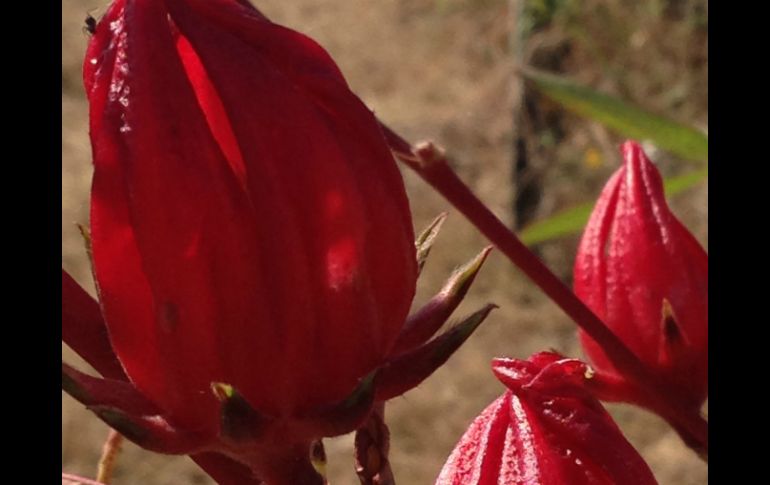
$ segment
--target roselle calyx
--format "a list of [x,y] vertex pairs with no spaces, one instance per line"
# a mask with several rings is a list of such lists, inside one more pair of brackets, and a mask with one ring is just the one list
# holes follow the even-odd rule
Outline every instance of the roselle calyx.
[[437,481],[436,485],[497,485],[501,484],[524,485],[650,485],[656,482],[649,468],[589,390],[592,370],[584,363],[550,352],[540,352],[527,360],[494,359],[493,372],[508,389],[476,418],[465,432],[444,466]]
[[[91,207],[91,246],[99,304],[63,272],[63,335],[69,345],[105,377],[96,379],[63,364],[62,387],[113,427],[143,447],[162,453],[189,454],[220,483],[317,484],[323,480],[311,463],[311,448],[319,439],[353,431],[365,421],[374,405],[410,390],[441,365],[493,309],[487,306],[444,334],[432,337],[461,299],[488,251],[460,276],[461,288],[437,298],[439,318],[424,310],[416,320],[407,318],[424,252],[418,257],[404,185],[373,114],[350,90],[330,56],[310,38],[270,22],[246,4],[235,0],[116,0],[97,25],[85,58],[84,77],[89,104],[94,173]],[[411,328],[407,345],[396,345],[406,327]]]
[[[651,371],[661,384],[660,390],[678,402],[678,406],[696,413],[708,395],[708,255],[694,237],[673,214],[666,203],[661,175],[636,142],[626,142],[622,147],[624,164],[612,177],[604,188],[588,223],[579,247],[574,269],[574,288],[576,293]],[[599,346],[586,334],[581,331],[581,343],[605,388],[601,398],[635,403],[658,411],[656,403],[651,401],[651,391],[642,389],[634,380],[616,369]]]

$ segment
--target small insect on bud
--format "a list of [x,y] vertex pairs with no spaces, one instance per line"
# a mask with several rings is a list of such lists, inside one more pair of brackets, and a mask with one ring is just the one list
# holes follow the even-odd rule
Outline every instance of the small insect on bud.
[[85,25],[82,30],[90,35],[94,35],[96,33],[97,21],[89,12],[85,19]]

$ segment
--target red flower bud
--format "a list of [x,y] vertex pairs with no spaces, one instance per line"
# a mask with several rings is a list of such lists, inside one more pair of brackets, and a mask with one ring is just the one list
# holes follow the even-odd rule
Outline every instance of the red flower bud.
[[402,327],[414,293],[416,276],[414,237],[403,184],[373,115],[350,91],[330,57],[308,38],[259,18],[254,12],[229,0],[129,0],[115,2],[93,37],[85,63],[95,170],[92,198],[92,237],[95,272],[111,342],[133,384],[182,424],[216,426],[218,405],[210,390],[211,382],[225,382],[237,388],[257,409],[279,417],[346,398],[361,378],[383,361]]
[[[252,483],[256,477],[270,483],[320,484],[307,453],[313,440],[352,431],[365,421],[374,404],[401,394],[423,381],[457,349],[493,308],[489,305],[441,336],[430,339],[463,297],[487,253],[458,273],[447,291],[409,323],[407,336],[402,334],[415,290],[418,268],[412,223],[403,183],[375,118],[349,88],[330,56],[310,38],[272,23],[241,0],[116,0],[94,30],[85,61],[84,78],[89,101],[94,165],[91,216],[91,243],[100,307],[64,273],[63,333],[69,345],[108,379],[90,377],[64,365],[62,387],[116,429],[145,448],[166,453],[189,454],[222,483]],[[422,259],[433,238],[418,240]]]
[[493,364],[494,373],[509,389],[474,420],[461,439],[446,463],[437,481],[437,485],[491,485],[495,484],[548,485],[612,485],[616,484],[647,485],[656,483],[648,466],[626,439],[599,402],[586,390],[592,374],[587,365],[574,359],[567,359],[555,353],[543,352],[534,355],[528,360],[496,359]]
[[[696,240],[671,212],[665,200],[661,176],[636,142],[626,142],[622,148],[625,163],[612,177],[604,189],[589,221],[579,247],[574,270],[574,288],[576,293],[651,370],[681,392],[686,405],[698,408],[707,395],[708,293],[708,256]],[[625,395],[621,387],[632,388],[612,365],[600,347],[581,331],[582,345],[602,378],[618,384],[614,398],[643,404],[643,396]]]

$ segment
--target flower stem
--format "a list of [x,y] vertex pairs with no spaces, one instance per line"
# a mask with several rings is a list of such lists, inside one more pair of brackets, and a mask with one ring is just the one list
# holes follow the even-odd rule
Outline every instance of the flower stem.
[[123,440],[123,436],[115,430],[111,429],[103,447],[102,454],[98,464],[97,476],[96,480],[106,485],[109,485],[113,474],[115,464],[117,457],[120,452]]
[[389,453],[389,430],[384,420],[385,402],[380,402],[375,405],[368,419],[356,433],[355,438],[355,447],[356,469],[361,485],[395,485],[395,480],[388,457]]
[[507,257],[555,302],[571,319],[600,345],[615,367],[638,382],[646,391],[656,395],[661,415],[669,421],[679,433],[688,435],[684,442],[697,451],[708,449],[707,422],[700,417],[683,412],[677,401],[670,397],[677,394],[668,392],[674,387],[661,382],[613,332],[511,231],[485,206],[450,168],[443,150],[430,143],[422,143],[414,147],[399,135],[386,126],[381,124],[386,139],[395,157],[417,172],[425,181],[440,193],[473,224]]
[[312,443],[306,442],[284,445],[277,445],[257,450],[252,454],[243,455],[237,458],[242,463],[250,468],[254,474],[260,478],[264,485],[327,485],[329,484],[312,463],[311,458],[318,458],[315,456],[311,457],[311,451]]

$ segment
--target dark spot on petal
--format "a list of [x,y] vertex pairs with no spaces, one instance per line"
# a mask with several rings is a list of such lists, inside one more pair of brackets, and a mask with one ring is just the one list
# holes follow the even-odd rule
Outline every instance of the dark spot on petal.
[[162,331],[169,334],[174,332],[178,326],[180,321],[179,310],[176,304],[169,302],[165,302],[160,305],[158,319],[160,327]]

